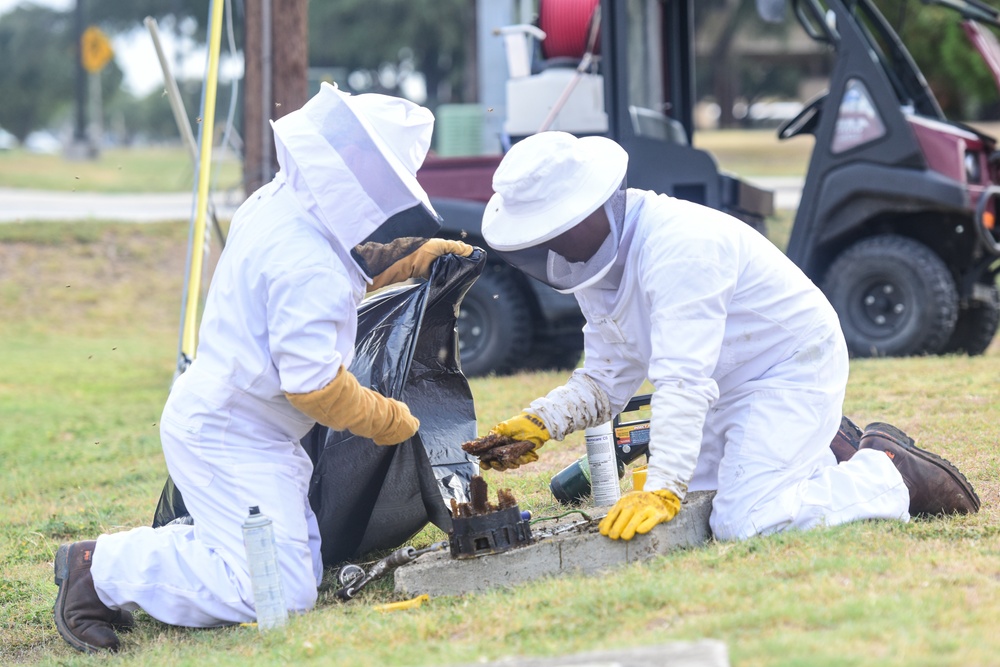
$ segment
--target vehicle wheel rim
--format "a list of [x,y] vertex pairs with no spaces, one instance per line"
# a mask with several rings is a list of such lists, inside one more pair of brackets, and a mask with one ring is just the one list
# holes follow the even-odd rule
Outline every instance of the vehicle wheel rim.
[[900,329],[911,315],[906,293],[893,282],[878,278],[859,289],[856,301],[856,324],[867,334],[883,337],[890,335]]
[[467,299],[460,307],[456,325],[458,332],[458,345],[461,356],[467,360],[472,359],[481,354],[487,344],[487,339],[485,323],[485,316],[481,308]]

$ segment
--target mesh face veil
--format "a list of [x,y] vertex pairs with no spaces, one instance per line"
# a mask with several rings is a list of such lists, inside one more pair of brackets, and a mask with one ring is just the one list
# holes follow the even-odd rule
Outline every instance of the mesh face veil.
[[346,167],[386,218],[383,222],[351,250],[351,255],[368,278],[374,278],[389,266],[412,252],[440,229],[440,218],[431,206],[422,190],[400,178],[401,169],[391,166],[385,157],[390,149],[379,146],[372,137],[374,130],[366,132],[344,133],[332,133],[328,138],[329,145],[340,157]]
[[546,282],[562,293],[571,293],[593,285],[606,275],[616,260],[621,239],[625,214],[626,190],[624,180],[622,185],[603,206],[610,228],[608,235],[598,250],[590,259],[580,262],[567,261],[564,257],[551,250],[547,252]]

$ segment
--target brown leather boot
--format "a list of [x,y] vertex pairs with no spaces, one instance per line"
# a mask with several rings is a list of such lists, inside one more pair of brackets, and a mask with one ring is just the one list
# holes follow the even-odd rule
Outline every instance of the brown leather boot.
[[830,443],[830,447],[836,457],[838,464],[850,459],[859,448],[862,430],[847,417],[843,416],[838,432]]
[[877,422],[867,426],[861,438],[860,448],[882,450],[893,462],[900,473],[910,493],[910,504],[909,513],[914,516],[976,513],[979,509],[980,501],[972,486],[961,472],[952,464],[941,457],[915,446],[913,439],[897,428],[888,424]]
[[133,630],[135,623],[132,613],[126,610],[118,609],[120,610],[113,610],[115,615],[110,622],[116,631],[121,632],[130,632]]
[[132,624],[131,613],[110,609],[102,603],[96,592],[91,573],[92,559],[96,541],[84,541],[60,546],[55,559],[55,583],[59,588],[54,608],[55,624],[61,636],[76,649],[88,653],[102,650],[115,651],[119,649],[119,640],[115,632],[115,624]]

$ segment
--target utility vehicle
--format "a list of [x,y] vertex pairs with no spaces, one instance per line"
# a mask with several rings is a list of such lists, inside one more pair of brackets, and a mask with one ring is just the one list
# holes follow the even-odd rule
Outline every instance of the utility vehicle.
[[[781,140],[811,133],[816,138],[787,250],[788,255],[824,291],[839,314],[851,353],[856,356],[897,356],[959,352],[981,355],[993,340],[1000,318],[996,277],[1000,267],[1000,232],[994,226],[1000,162],[995,139],[967,125],[948,120],[902,41],[871,0],[756,0],[761,17],[784,19],[791,13],[810,37],[829,48],[834,58],[828,89],[778,130]],[[773,210],[772,195],[720,170],[712,156],[692,146],[694,97],[694,0],[540,0],[537,25],[512,25],[499,31],[507,43],[506,118],[503,135],[507,145],[543,128],[614,138],[630,153],[628,184],[723,209],[763,231],[764,220]],[[560,294],[493,258],[461,305],[459,328],[463,371],[469,375],[544,367],[573,367],[581,358],[583,318],[573,297]],[[442,234],[483,246],[479,225],[500,155],[428,159],[418,176],[445,220]],[[974,0],[923,0],[956,10],[966,32],[1000,83],[1000,44],[985,25],[1000,27],[997,10]]]
[[[828,90],[808,103],[798,116],[778,129],[782,140],[809,133],[816,139],[786,254],[822,287],[837,311],[850,349],[855,356],[894,356],[963,352],[973,355],[984,353],[996,333],[1000,312],[996,278],[1000,265],[1000,244],[994,223],[999,159],[994,138],[963,124],[949,121],[904,44],[870,0],[792,0],[792,12],[811,38],[828,45],[836,54]],[[925,4],[943,5],[958,11],[965,30],[1000,82],[1000,45],[982,23],[998,26],[998,11],[978,2],[925,0]]]

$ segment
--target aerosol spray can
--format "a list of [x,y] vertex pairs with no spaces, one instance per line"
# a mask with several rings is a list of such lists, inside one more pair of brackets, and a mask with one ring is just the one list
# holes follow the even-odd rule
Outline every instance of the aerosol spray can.
[[242,527],[257,617],[257,624],[260,632],[284,626],[287,620],[287,610],[283,593],[272,521],[265,515],[261,513],[258,506],[251,506]]
[[592,491],[593,504],[599,507],[614,505],[621,496],[618,469],[618,463],[615,451],[612,421],[585,430],[585,436]]

